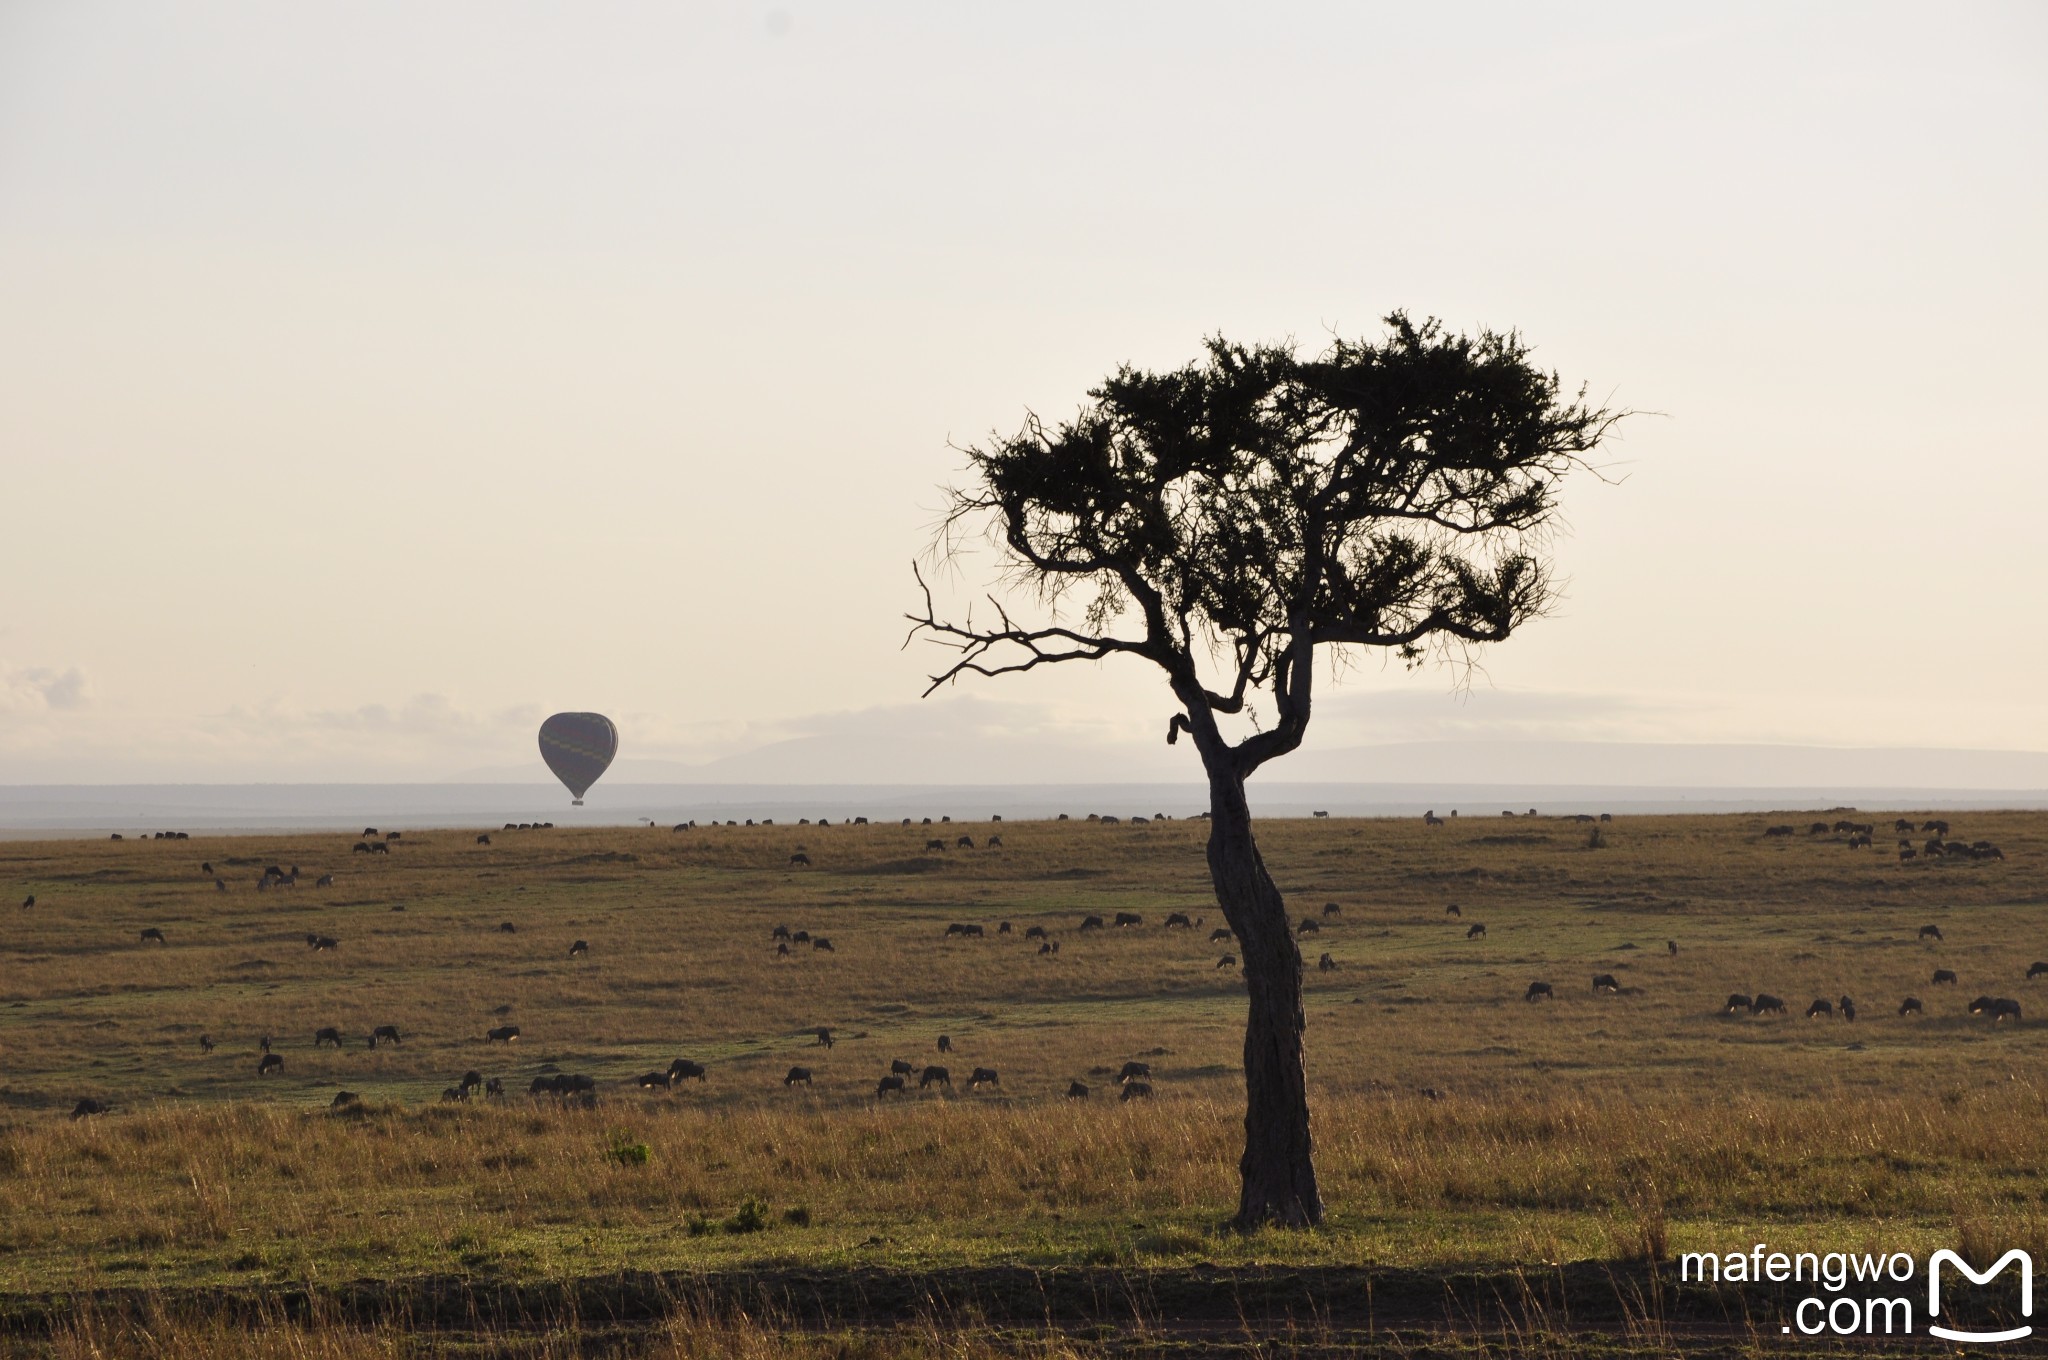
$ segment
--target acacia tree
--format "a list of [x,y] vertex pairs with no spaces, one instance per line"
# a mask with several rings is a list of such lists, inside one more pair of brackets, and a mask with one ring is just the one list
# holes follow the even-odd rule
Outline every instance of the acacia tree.
[[925,693],[967,674],[998,676],[1056,663],[1130,655],[1160,667],[1177,703],[1165,740],[1189,736],[1207,775],[1211,805],[1207,860],[1217,900],[1238,941],[1249,999],[1244,1055],[1247,1104],[1238,1227],[1313,1225],[1321,1219],[1303,1067],[1302,964],[1283,897],[1261,860],[1246,800],[1246,779],[1302,743],[1311,714],[1317,650],[1389,649],[1407,664],[1506,638],[1554,598],[1543,536],[1556,511],[1558,487],[1621,417],[1561,391],[1516,334],[1455,335],[1394,313],[1380,343],[1339,341],[1312,359],[1291,347],[1208,342],[1205,359],[1173,372],[1116,371],[1071,420],[1049,426],[1030,415],[1019,433],[966,449],[972,484],[952,489],[934,555],[950,559],[980,530],[1000,549],[1007,584],[1034,596],[1045,622],[1021,622],[992,594],[992,615],[942,620],[920,571],[925,603],[911,630],[956,652]]

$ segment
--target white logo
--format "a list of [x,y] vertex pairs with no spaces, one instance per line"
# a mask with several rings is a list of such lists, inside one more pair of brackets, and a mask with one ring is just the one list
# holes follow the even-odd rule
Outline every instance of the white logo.
[[[2008,1265],[2018,1261],[2021,1274],[2021,1315],[2032,1317],[2032,1259],[2025,1250],[2015,1248],[1999,1258],[1995,1264],[1981,1273],[1972,1268],[1959,1254],[1947,1249],[1938,1250],[1928,1259],[1929,1319],[1940,1316],[1940,1267],[1945,1260],[1977,1285],[1987,1284]],[[1954,1330],[1930,1324],[1928,1332],[1934,1336],[1953,1341],[1991,1343],[2022,1339],[2032,1335],[2030,1324],[1996,1333]]]

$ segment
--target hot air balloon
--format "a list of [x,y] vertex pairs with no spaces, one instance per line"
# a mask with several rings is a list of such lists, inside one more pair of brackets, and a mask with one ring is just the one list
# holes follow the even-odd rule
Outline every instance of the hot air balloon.
[[617,748],[617,732],[611,721],[600,713],[556,713],[544,721],[539,732],[539,746],[542,757],[551,770],[572,794],[574,805],[582,805],[584,792],[601,777],[615,756]]

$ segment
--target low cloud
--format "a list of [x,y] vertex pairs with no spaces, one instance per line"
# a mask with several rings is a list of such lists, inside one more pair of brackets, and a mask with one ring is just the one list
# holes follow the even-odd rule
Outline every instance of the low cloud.
[[87,703],[87,683],[83,672],[75,666],[61,670],[45,667],[10,667],[0,664],[0,713],[17,715],[73,710]]

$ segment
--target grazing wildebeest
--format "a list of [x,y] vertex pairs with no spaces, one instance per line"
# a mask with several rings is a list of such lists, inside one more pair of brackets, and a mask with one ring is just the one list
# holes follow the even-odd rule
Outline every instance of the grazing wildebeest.
[[926,851],[937,851],[942,852],[946,850],[947,846],[943,839],[927,839],[925,847]]
[[1312,812],[1313,818],[1327,818],[1330,814],[1325,810],[1317,810]]
[[466,1101],[468,1097],[467,1092],[457,1087],[444,1088],[441,1098],[443,1103],[457,1103]]
[[1332,902],[1327,902],[1322,909],[1322,913],[1325,918],[1337,917],[1341,915],[1342,909],[1338,903]]
[[1900,818],[1895,821],[1893,830],[1898,833],[1909,834],[1915,831],[1914,823],[1908,819]]
[[1142,925],[1142,916],[1136,913],[1122,912],[1116,912],[1114,918],[1113,923],[1116,928],[1124,928]]
[[486,834],[480,834],[476,837],[475,844],[488,846],[492,843],[490,835]]
[[634,1080],[641,1089],[669,1089],[673,1084],[672,1080],[668,1073],[662,1072],[652,1072],[643,1074]]
[[811,867],[811,862],[807,854],[802,852],[792,853],[789,859],[789,867]]
[[1679,951],[1675,941],[1667,940],[1667,949],[1669,956],[1676,957]]
[[259,1077],[267,1076],[273,1072],[281,1072],[284,1067],[284,1060],[281,1055],[273,1053],[266,1053],[259,1061],[258,1073]]
[[912,1064],[906,1060],[896,1059],[891,1062],[891,1073],[900,1076],[907,1076],[914,1075],[916,1070]]
[[74,1106],[70,1117],[74,1120],[104,1114],[110,1112],[110,1106],[94,1098],[83,1098]]
[[331,1042],[338,1049],[342,1048],[343,1044],[338,1028],[334,1027],[323,1027],[315,1031],[315,1047],[318,1048],[322,1043]]
[[947,927],[944,934],[948,937],[984,937],[985,933],[983,927],[978,924],[951,923]]
[[821,1046],[830,1049],[834,1044],[831,1028],[827,1026],[818,1026],[814,1032],[816,1037],[813,1046]]
[[370,1038],[370,1046],[374,1048],[379,1042],[387,1041],[395,1045],[401,1045],[401,1037],[398,1028],[394,1025],[387,1024],[376,1026]]
[[1898,858],[1903,863],[1918,858],[1918,851],[1910,846],[1902,846],[1898,851]]
[[942,1034],[938,1036],[936,1046],[938,1052],[945,1053],[951,1052],[953,1047],[951,1039],[948,1035]]
[[1336,970],[1337,965],[1331,953],[1325,951],[1318,960],[1318,970],[1326,972]]
[[923,1089],[936,1082],[950,1089],[951,1085],[949,1072],[944,1066],[928,1065],[923,1070],[919,1082],[919,1088]]
[[1033,939],[1046,939],[1050,937],[1046,927],[1033,925],[1027,928],[1024,933],[1024,937],[1027,941]]
[[1843,1019],[1848,1022],[1853,1022],[1856,1017],[1856,1009],[1851,998],[1845,995],[1839,998],[1837,1002],[1837,1008]]
[[1955,985],[1958,981],[1957,976],[1953,971],[1946,969],[1936,969],[1933,974],[1931,980],[1931,985]]
[[335,886],[335,877],[332,873],[319,876],[316,880],[316,888],[329,888]]
[[1460,907],[1456,904],[1448,904],[1445,909],[1445,915],[1448,916],[1462,917],[1462,912]]
[[808,1067],[800,1066],[792,1066],[788,1071],[784,1079],[785,1087],[800,1083],[810,1086],[812,1079],[812,1072]]
[[1153,1091],[1151,1084],[1141,1081],[1133,1081],[1124,1085],[1119,1097],[1119,1101],[1129,1101],[1135,1099],[1151,1098]]
[[975,848],[975,844],[970,836],[963,835],[957,838],[956,844],[956,848],[967,849],[971,849]]
[[985,844],[986,848],[1001,848],[1003,844],[1002,839],[1000,835],[992,835],[987,840]]
[[1176,911],[1169,914],[1164,922],[1164,929],[1180,928],[1192,929],[1193,920],[1185,913]]
[[680,1058],[673,1061],[667,1070],[671,1085],[685,1080],[694,1079],[701,1083],[706,1081],[707,1071],[706,1066],[690,1060]]
[[1950,835],[1950,824],[1944,820],[1929,820],[1922,825],[1921,831],[1935,833],[1945,838]]
[[369,847],[370,853],[377,854],[389,854],[389,843],[382,841],[371,843]]
[[1067,1095],[1068,1099],[1088,1098],[1090,1094],[1090,1088],[1085,1084],[1077,1080],[1071,1080]]
[[1834,1010],[1832,1003],[1824,998],[1820,998],[1813,1001],[1804,1013],[1809,1020],[1825,1016],[1832,1017]]
[[1136,1060],[1130,1060],[1123,1065],[1116,1079],[1120,1083],[1125,1083],[1134,1079],[1151,1077],[1152,1072],[1148,1063]]
[[1920,1015],[1924,1013],[1921,1001],[1915,997],[1908,996],[1902,1002],[1898,1010],[1899,1017],[1910,1015]]
[[1826,834],[1830,829],[1827,823],[1819,822],[1814,822],[1809,827],[1809,835],[1816,835]]
[[1967,1014],[1976,1015],[1988,1012],[1993,1007],[1994,999],[1988,995],[1980,995],[1967,1004]]
[[831,952],[836,952],[833,943],[828,937],[817,936],[812,938],[811,945],[814,951]]
[[1001,1085],[997,1069],[976,1066],[972,1071],[969,1080],[970,1089],[977,1089],[981,1084]]
[[1752,1016],[1767,1014],[1788,1015],[1787,1004],[1781,999],[1767,993],[1759,993],[1750,1006]]
[[509,1043],[518,1039],[521,1033],[520,1027],[516,1025],[505,1025],[488,1030],[485,1037],[487,1042],[502,1042]]
[[790,956],[790,949],[787,942],[778,942],[776,946],[776,954],[778,958]]
[[502,1098],[504,1091],[503,1080],[494,1076],[485,1082],[484,1089],[486,1096],[492,1098]]
[[1475,923],[1468,929],[1466,939],[1482,938],[1487,934],[1486,927],[1483,923]]
[[1098,930],[1104,928],[1104,919],[1096,915],[1089,915],[1084,917],[1079,927],[1080,931]]
[[1038,952],[1040,956],[1057,955],[1061,949],[1058,941],[1050,941],[1040,945]]
[[1297,925],[1297,935],[1304,937],[1311,934],[1318,934],[1321,926],[1313,917],[1303,917]]
[[500,933],[512,934],[517,933],[517,928],[515,924],[509,921],[504,921],[497,927]]
[[2030,965],[2026,973],[2026,980],[2030,981],[2042,975],[2048,975],[2048,962],[2037,961]]
[[1789,837],[1795,834],[1795,828],[1788,825],[1768,827],[1763,834],[1767,838]]
[[572,958],[587,954],[589,947],[586,940],[578,939],[572,943],[567,955]]
[[1426,813],[1424,818],[1425,826],[1439,826],[1444,825],[1444,821],[1431,811]]
[[214,879],[216,892],[224,892],[228,891],[227,886],[224,880],[219,878]]
[[1938,925],[1925,925],[1919,928],[1917,938],[1924,941],[1930,939],[1941,941],[1944,937]]
[[1209,937],[1209,942],[1214,943],[1228,941],[1233,938],[1233,932],[1227,927],[1214,929]]
[[470,1092],[484,1085],[484,1079],[478,1071],[471,1069],[466,1072],[458,1084],[466,1099]]
[[792,943],[802,944],[810,942],[811,938],[810,933],[806,930],[798,929],[790,938]]
[[790,930],[785,924],[778,924],[771,930],[771,939],[786,940],[790,939]]
[[146,943],[152,941],[160,943],[167,943],[164,935],[160,928],[152,927],[140,930],[140,942]]
[[215,872],[210,862],[202,862],[201,869],[202,873],[211,876]]
[[1531,1002],[1546,998],[1554,998],[1552,986],[1546,982],[1537,981],[1531,983],[1525,993],[1524,1001]]
[[1602,974],[1593,976],[1591,986],[1595,994],[1603,992],[1614,994],[1619,992],[1620,988],[1618,981],[1612,974]]
[[905,1093],[906,1085],[904,1076],[892,1074],[884,1076],[879,1079],[875,1094],[879,1098],[893,1091],[899,1094]]
[[1008,935],[1012,933],[1012,926],[1010,922],[1006,920],[999,923],[998,930],[998,935]]
[[1741,1011],[1750,1011],[1753,1005],[1752,998],[1745,994],[1730,994],[1721,1012],[1725,1015],[1731,1015]]
[[208,1034],[201,1034],[199,1041],[202,1053],[210,1054],[214,1049],[215,1045]]
[[1224,954],[1217,960],[1216,969],[1235,968],[1238,963],[1236,956],[1231,954]]
[[368,853],[370,849],[369,844],[362,842],[357,842],[352,847],[352,853]]
[[2020,1004],[2015,1000],[2000,997],[1993,1002],[1991,1013],[1995,1022],[2002,1022],[2008,1019],[2018,1022],[2022,1019]]
[[401,832],[394,831],[385,834],[384,840],[388,842],[401,840],[402,836]]
[[360,1096],[354,1092],[343,1090],[338,1092],[330,1104],[330,1109],[338,1110],[361,1105]]
[[314,935],[309,937],[309,945],[316,952],[332,951],[338,948],[338,940],[332,937]]

